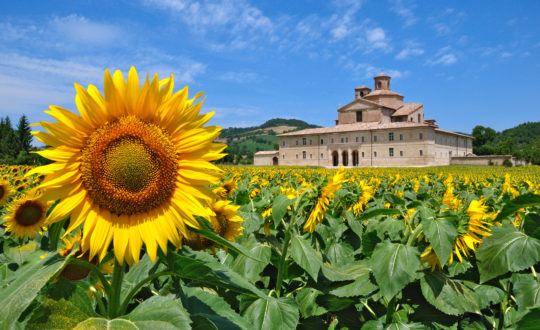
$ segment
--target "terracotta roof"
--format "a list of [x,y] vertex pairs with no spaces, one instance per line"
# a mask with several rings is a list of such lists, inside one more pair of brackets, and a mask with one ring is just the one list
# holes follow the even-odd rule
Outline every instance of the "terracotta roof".
[[361,89],[372,89],[364,85],[363,85],[359,87],[354,88],[356,89],[354,90]]
[[391,116],[399,116],[408,115],[424,105],[420,104],[422,103],[407,103],[397,108],[397,111]]
[[291,136],[306,135],[325,134],[345,132],[356,131],[372,130],[389,129],[399,128],[420,127],[438,127],[435,125],[430,125],[426,123],[406,122],[392,122],[388,123],[370,122],[365,123],[360,123],[346,124],[338,125],[333,127],[329,127],[306,129],[302,130],[278,135],[279,136]]
[[374,77],[374,78],[381,77],[386,77],[391,78],[391,77],[383,73],[381,74],[380,74]]
[[403,97],[404,96],[400,94],[392,91],[390,90],[385,90],[379,89],[381,90],[377,90],[373,91],[364,97],[383,95],[394,95]]
[[437,128],[436,127],[435,131],[441,132],[443,133],[455,135],[465,137],[472,139],[474,139],[474,137],[469,135],[458,133],[441,129]]
[[254,154],[256,155],[276,155],[280,152],[276,150],[272,150],[274,151],[259,151]]
[[341,110],[353,104],[354,103],[362,102],[366,103],[371,104],[377,107],[386,107],[384,106],[379,104],[373,101],[368,100],[364,98],[358,98],[360,99],[356,99],[345,105],[337,109],[337,111],[343,111]]

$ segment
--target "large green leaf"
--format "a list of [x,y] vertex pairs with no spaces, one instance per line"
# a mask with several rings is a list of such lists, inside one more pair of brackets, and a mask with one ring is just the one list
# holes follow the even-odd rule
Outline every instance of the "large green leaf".
[[345,215],[349,228],[360,238],[362,238],[363,232],[363,227],[362,222],[357,220],[354,215],[351,211],[346,211]]
[[370,273],[371,269],[367,261],[359,261],[344,265],[337,265],[326,263],[323,264],[321,269],[323,274],[328,280],[333,281],[351,281]]
[[[14,262],[19,265],[23,263],[30,254],[37,250],[38,246],[36,242],[30,242],[24,245],[20,245],[12,243],[5,242],[3,247],[4,249],[4,255],[8,258],[10,262]],[[42,252],[43,255],[47,252]]]
[[271,253],[271,247],[267,245],[260,244],[254,238],[252,243],[247,247],[250,254],[260,261],[255,260],[242,255],[237,256],[234,261],[232,265],[232,269],[253,283],[260,279],[259,275],[264,269],[270,261]]
[[157,329],[171,330],[178,329],[189,329],[191,321],[188,314],[182,305],[182,303],[172,295],[166,296],[153,296],[139,305],[129,314],[125,317],[136,325],[138,329],[146,329],[150,330]]
[[241,315],[237,314],[223,298],[214,293],[212,293],[197,287],[191,287],[183,286],[183,295],[182,300],[192,319],[196,317],[203,317],[210,321],[220,329],[249,329],[251,326]]
[[81,322],[90,317],[71,302],[64,299],[57,300],[49,299],[45,299],[39,303],[38,307],[33,312],[30,319],[26,325],[26,329],[71,329]]
[[500,227],[498,226],[492,227],[492,235],[484,239],[484,243],[480,247],[476,253],[478,268],[480,275],[480,282],[482,283],[510,271],[519,271],[534,265],[540,261],[540,241],[525,234],[519,231],[513,225],[507,224]]
[[275,298],[273,297],[269,297],[266,299],[257,299],[251,303],[244,313],[244,317],[257,329],[295,329],[299,320],[299,312],[298,307],[294,299],[286,297]]
[[320,268],[322,264],[322,257],[319,252],[314,249],[309,242],[300,236],[293,236],[291,244],[291,254],[294,261],[301,267],[317,282],[318,275]]
[[500,221],[506,217],[514,213],[520,209],[531,206],[540,206],[540,196],[533,193],[526,193],[528,194],[521,195],[512,200],[505,204],[503,208],[496,218],[496,221]]
[[328,311],[323,307],[316,303],[316,298],[319,296],[324,295],[324,293],[314,288],[309,287],[305,287],[300,290],[296,296],[296,300],[298,304],[299,309],[303,317],[306,318],[313,316],[319,316],[326,313]]
[[513,292],[517,301],[518,306],[521,311],[527,308],[533,308],[540,307],[540,283],[530,274],[512,274]]
[[115,330],[137,330],[141,329],[134,323],[128,320],[122,319],[117,319],[109,320],[104,318],[100,318],[94,317],[96,318],[90,318],[80,323],[73,329],[76,330],[100,329]]
[[420,281],[422,293],[428,302],[444,313],[451,315],[461,315],[467,312],[479,312],[480,308],[473,290],[464,285],[461,281],[450,279],[440,272],[426,272],[425,276]]
[[135,265],[129,269],[129,270],[125,275],[122,282],[121,299],[119,300],[123,302],[129,292],[143,280],[150,275],[150,271],[154,266],[149,257],[146,253],[140,260],[138,265]]
[[272,217],[275,223],[279,223],[283,218],[287,211],[287,207],[292,204],[294,203],[295,199],[290,199],[285,195],[278,195],[274,200],[272,204]]
[[493,304],[498,304],[503,300],[506,295],[504,291],[497,287],[488,285],[482,285],[467,281],[464,281],[463,284],[473,290],[480,309],[486,308]]
[[244,220],[245,221],[241,224],[244,228],[244,233],[247,234],[258,231],[263,224],[264,220],[261,215],[257,212],[247,211],[239,211],[240,215]]
[[456,222],[451,219],[436,218],[434,210],[424,207],[419,207],[418,210],[421,218],[421,222],[423,225],[423,232],[431,244],[442,266],[446,264],[452,251],[453,246],[457,233]]
[[420,264],[419,252],[416,248],[397,243],[393,243],[385,241],[377,244],[371,258],[371,267],[376,280],[379,285],[381,291],[386,298],[390,299],[415,278],[415,273]]
[[365,212],[360,216],[358,220],[365,220],[373,218],[377,216],[384,215],[394,215],[401,214],[401,212],[397,209],[391,209],[382,208],[378,209],[371,209]]
[[356,279],[351,283],[341,286],[330,291],[330,293],[336,296],[341,297],[349,297],[362,296],[367,295],[377,289],[377,286],[370,282],[370,274],[368,273],[364,274]]
[[0,329],[10,329],[22,313],[34,299],[45,284],[57,273],[64,267],[67,259],[61,256],[57,253],[50,253],[42,259],[41,256],[47,252],[38,250],[27,256],[26,260],[14,274],[13,278],[16,278],[6,287],[0,289],[0,300],[3,306],[3,315],[0,319]]
[[247,280],[224,264],[219,263],[215,258],[206,252],[196,251],[192,251],[185,247],[180,254],[170,251],[172,258],[176,265],[176,273],[181,277],[185,279],[189,279],[199,283],[221,287],[251,296],[258,297],[266,297],[265,293],[260,290]]

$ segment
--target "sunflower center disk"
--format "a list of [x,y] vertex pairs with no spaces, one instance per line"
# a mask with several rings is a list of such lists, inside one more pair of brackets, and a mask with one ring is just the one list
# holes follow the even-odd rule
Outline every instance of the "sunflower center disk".
[[5,191],[4,187],[0,185],[0,199],[2,199],[4,195]]
[[39,222],[43,216],[44,211],[42,206],[38,202],[32,201],[27,201],[18,208],[15,214],[15,219],[18,224],[22,226],[31,226]]
[[143,213],[154,209],[170,199],[174,191],[178,168],[175,149],[166,132],[151,123],[145,122],[134,116],[125,116],[96,130],[89,138],[87,144],[83,150],[81,168],[83,184],[93,201],[102,208],[118,215]]

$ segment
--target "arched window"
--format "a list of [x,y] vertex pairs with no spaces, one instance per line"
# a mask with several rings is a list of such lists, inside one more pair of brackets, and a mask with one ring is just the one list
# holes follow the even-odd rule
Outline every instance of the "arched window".
[[380,80],[377,85],[379,90],[380,89],[382,88],[382,83]]

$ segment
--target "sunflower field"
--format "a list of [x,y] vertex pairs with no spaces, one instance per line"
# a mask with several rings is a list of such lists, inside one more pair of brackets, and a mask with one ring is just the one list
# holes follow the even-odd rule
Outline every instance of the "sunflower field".
[[225,145],[214,143],[220,127],[204,126],[213,114],[200,115],[200,94],[189,100],[187,88],[174,93],[173,78],[158,80],[157,75],[141,84],[133,67],[125,80],[121,72],[105,73],[103,96],[94,86],[76,86],[78,114],[54,105],[47,111],[57,122],[40,122],[34,136],[50,147],[37,153],[54,163],[38,167],[0,165],[0,300],[4,309],[0,329],[428,329],[537,329],[540,321],[540,280],[536,271],[540,262],[540,166],[509,168],[487,167],[384,168],[327,169],[291,167],[217,167],[211,162],[222,157]]

